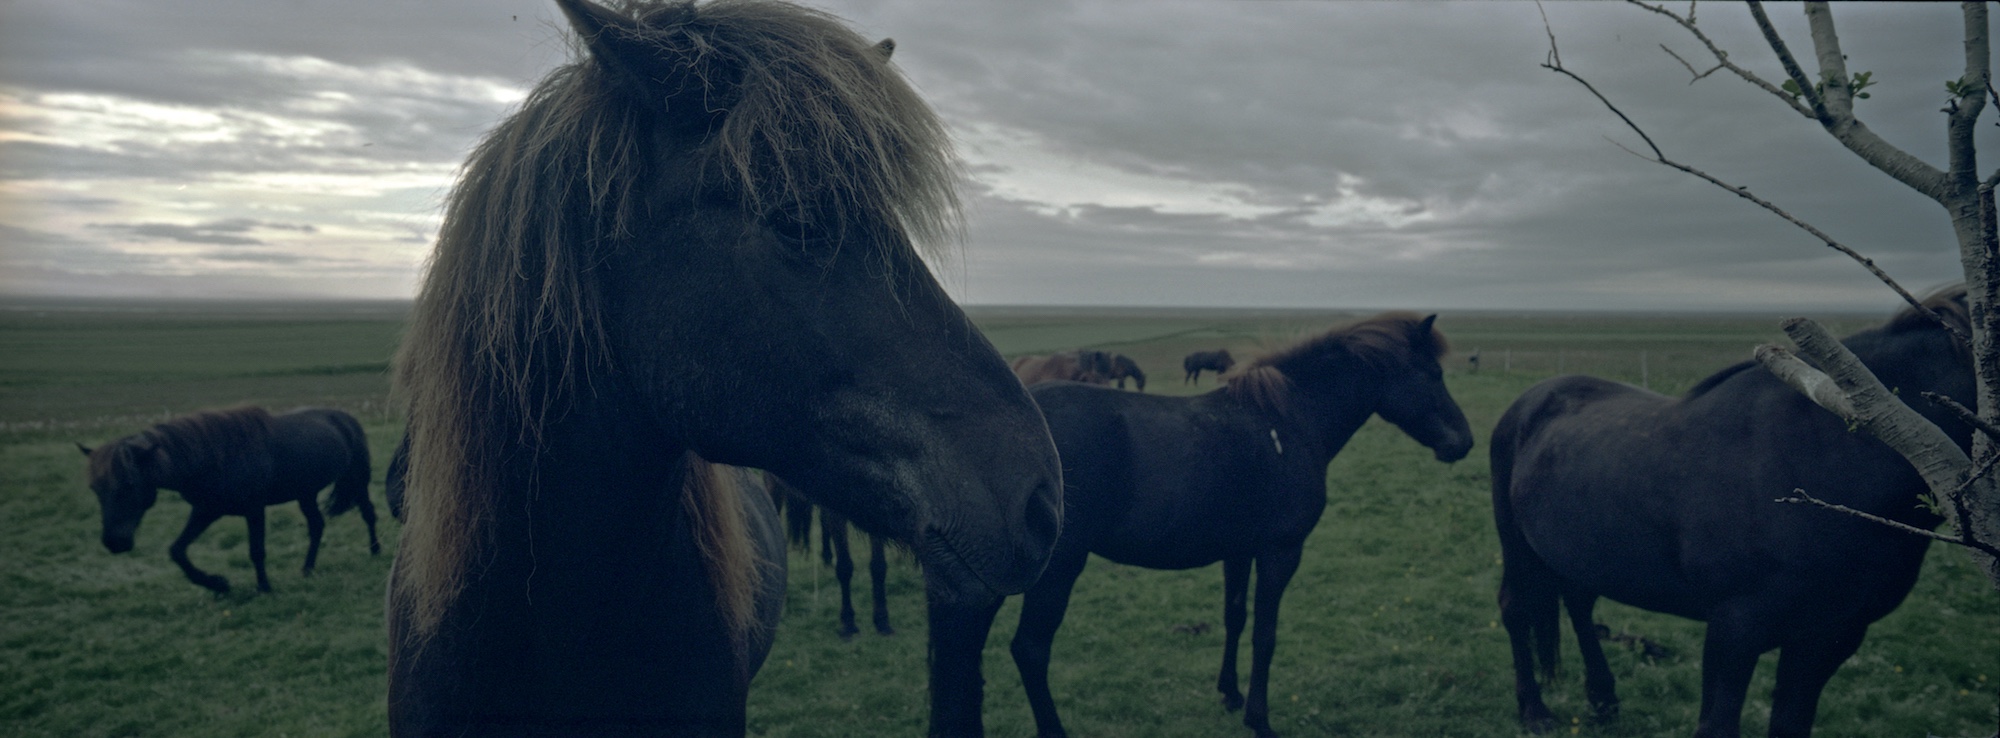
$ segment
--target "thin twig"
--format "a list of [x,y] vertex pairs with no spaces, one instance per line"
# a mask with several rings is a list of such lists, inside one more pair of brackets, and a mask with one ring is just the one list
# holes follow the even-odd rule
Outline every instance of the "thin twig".
[[1903,532],[1974,549],[2000,559],[2000,549],[1975,539],[1947,535],[1917,527],[1841,505],[1830,503],[1811,496],[1802,489],[1795,489],[1793,496],[1777,498],[1775,502],[1795,504],[1806,504],[1864,519]]
[[1978,417],[1976,413],[1950,397],[1932,391],[1922,391],[1920,396],[1952,414],[1961,421],[1984,433],[1993,439],[2000,440],[2000,427]]
[[1659,47],[1666,53],[1684,66],[1692,76],[1689,83],[1691,85],[1719,70],[1724,69],[1726,65],[1718,64],[1704,72],[1698,71],[1688,62],[1663,43]]

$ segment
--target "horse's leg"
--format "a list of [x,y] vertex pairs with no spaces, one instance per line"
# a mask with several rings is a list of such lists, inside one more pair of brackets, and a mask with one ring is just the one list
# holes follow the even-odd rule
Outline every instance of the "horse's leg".
[[1222,695],[1222,702],[1227,710],[1234,711],[1243,707],[1243,697],[1238,687],[1238,645],[1246,620],[1248,583],[1250,578],[1251,558],[1246,557],[1224,560],[1224,615],[1225,637],[1223,657],[1216,688]]
[[1009,647],[1035,718],[1038,738],[1056,738],[1067,735],[1058,716],[1048,682],[1048,671],[1054,636],[1064,618],[1074,583],[1087,561],[1087,551],[1065,552],[1058,548],[1058,557],[1053,557],[1038,582],[1025,593],[1019,624]]
[[1704,643],[1702,667],[1702,700],[1695,738],[1739,738],[1742,711],[1756,662],[1763,649],[1758,632],[1751,622],[1756,615],[1728,615],[1710,619]]
[[822,545],[820,551],[820,556],[823,565],[831,567],[834,563],[833,540],[836,519],[844,532],[845,519],[823,507],[819,507],[822,538]]
[[1597,595],[1572,592],[1562,595],[1578,639],[1579,649],[1585,668],[1587,695],[1597,722],[1607,722],[1616,718],[1619,712],[1619,702],[1615,690],[1615,679],[1608,665],[1592,617]]
[[886,590],[887,566],[885,547],[881,538],[869,535],[871,560],[869,567],[871,582],[873,605],[873,625],[880,635],[892,635],[896,631],[891,627],[888,610]]
[[298,504],[304,516],[308,527],[309,545],[302,571],[303,576],[311,576],[316,566],[316,560],[325,527],[325,518],[319,509],[313,496],[308,496],[299,500]]
[[209,526],[222,517],[222,513],[206,507],[194,507],[181,532],[169,549],[170,559],[180,567],[187,579],[220,595],[229,592],[229,583],[225,577],[205,573],[194,566],[187,556],[187,549]]
[[1299,566],[1302,555],[1302,543],[1296,546],[1258,556],[1255,560],[1255,590],[1254,621],[1251,638],[1252,660],[1249,691],[1244,722],[1260,738],[1275,738],[1276,734],[1269,725],[1268,690],[1269,671],[1275,648],[1278,613],[1283,592]]
[[364,487],[364,492],[358,497],[357,504],[358,510],[367,530],[369,543],[369,548],[371,555],[379,555],[381,548],[377,534],[377,517],[376,510]]
[[1534,672],[1539,654],[1544,675],[1552,678],[1556,672],[1559,638],[1559,583],[1553,570],[1530,548],[1513,521],[1511,509],[1496,495],[1496,514],[1504,562],[1501,583],[1497,597],[1501,621],[1508,633],[1513,660],[1518,717],[1524,728],[1533,733],[1542,733],[1554,729],[1555,717],[1543,700],[1541,683]]
[[1769,732],[1770,738],[1806,738],[1810,735],[1818,704],[1824,687],[1841,664],[1858,650],[1867,629],[1865,623],[1845,633],[1797,639],[1783,646],[1780,653],[1772,704]]
[[833,519],[827,526],[825,536],[833,551],[835,562],[834,571],[840,588],[840,602],[838,634],[844,641],[857,634],[856,614],[852,604],[851,587],[854,570],[848,539],[848,527],[844,518],[835,520],[829,515],[822,519]]
[[266,572],[265,525],[265,510],[261,507],[257,507],[245,515],[249,537],[249,553],[256,575],[257,587],[260,592],[270,592],[271,588]]
[[982,659],[984,647],[994,619],[1005,600],[996,596],[990,602],[969,606],[947,606],[928,601],[929,639],[929,655],[931,703],[929,734],[935,738],[978,738],[984,735],[981,714],[983,699]]

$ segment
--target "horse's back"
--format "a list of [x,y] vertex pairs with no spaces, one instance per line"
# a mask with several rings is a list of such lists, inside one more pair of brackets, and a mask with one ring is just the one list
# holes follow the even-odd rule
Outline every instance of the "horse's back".
[[1041,407],[1064,464],[1065,496],[1064,546],[1080,546],[1119,563],[1162,569],[1182,569],[1208,565],[1248,544],[1246,531],[1263,532],[1258,524],[1274,507],[1259,498],[1268,488],[1262,448],[1244,439],[1255,436],[1254,429],[1204,396],[1191,398],[1130,393],[1092,384],[1052,382],[1030,388]]
[[272,503],[312,493],[351,475],[366,477],[369,473],[369,458],[363,429],[351,415],[337,409],[306,407],[275,415],[272,419],[272,434],[269,450],[272,460]]

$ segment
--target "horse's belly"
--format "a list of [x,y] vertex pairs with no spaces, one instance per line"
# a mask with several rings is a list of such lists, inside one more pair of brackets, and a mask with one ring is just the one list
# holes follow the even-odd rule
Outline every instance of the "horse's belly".
[[1209,565],[1235,554],[1231,547],[1207,535],[1196,534],[1181,536],[1152,534],[1144,536],[1114,536],[1093,548],[1092,552],[1117,563],[1154,569],[1171,570],[1191,569]]

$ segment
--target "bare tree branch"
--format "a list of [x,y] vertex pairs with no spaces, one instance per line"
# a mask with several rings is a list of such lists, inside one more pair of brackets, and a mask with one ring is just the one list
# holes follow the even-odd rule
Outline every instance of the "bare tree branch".
[[1792,496],[1776,498],[1777,503],[1806,504],[1870,521],[1902,532],[1981,551],[1991,556],[2000,557],[2000,549],[1979,540],[1948,535],[1910,525],[1862,511],[1815,498],[1801,489],[1795,489]]
[[1949,397],[1934,392],[1924,391],[1919,394],[1925,399],[1955,415],[1959,419],[1990,437],[1996,439],[2000,439],[2000,427],[1980,418],[1973,411]]
[[[1822,405],[1885,443],[1909,461],[1932,490],[1951,490],[1962,481],[1960,473],[1972,466],[1971,460],[1953,440],[1934,424],[1894,396],[1855,355],[1816,322],[1803,318],[1793,318],[1783,322],[1784,331],[1798,347],[1799,353],[1833,381],[1844,395],[1845,403],[1833,406]],[[1811,387],[1793,384],[1794,388],[1811,397]]]
[[[1798,99],[1746,69],[1729,61],[1727,53],[1715,45],[1695,24],[1694,8],[1691,3],[1687,17],[1682,17],[1660,6],[1655,6],[1636,0],[1626,0],[1631,4],[1671,19],[1693,35],[1706,46],[1721,68],[1728,69],[1744,80],[1765,90],[1807,118],[1815,118],[1813,111],[1800,103]],[[1692,66],[1683,61],[1684,65],[1693,71]],[[1708,74],[1703,72],[1696,80]]]
[[1746,5],[1769,46],[1773,49],[1787,75],[1799,89],[1813,118],[1826,124],[1829,117],[1820,95],[1813,82],[1807,78],[1786,44],[1771,23],[1758,0],[1746,0]]
[[1770,372],[1818,405],[1843,418],[1851,417],[1855,411],[1845,394],[1831,378],[1798,358],[1791,352],[1779,346],[1764,344],[1757,346],[1753,353],[1754,359]]

